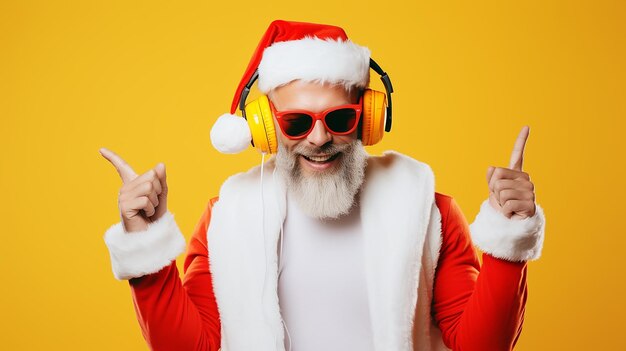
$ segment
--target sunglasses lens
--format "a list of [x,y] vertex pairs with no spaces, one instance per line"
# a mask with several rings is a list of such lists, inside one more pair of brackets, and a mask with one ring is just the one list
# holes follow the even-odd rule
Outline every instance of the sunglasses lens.
[[334,111],[330,112],[326,117],[325,121],[328,128],[337,133],[344,133],[349,131],[355,126],[357,114],[355,109],[349,108],[344,108]]
[[291,113],[281,116],[282,127],[285,134],[292,137],[297,137],[306,134],[310,129],[313,121],[312,117],[306,114],[300,113]]

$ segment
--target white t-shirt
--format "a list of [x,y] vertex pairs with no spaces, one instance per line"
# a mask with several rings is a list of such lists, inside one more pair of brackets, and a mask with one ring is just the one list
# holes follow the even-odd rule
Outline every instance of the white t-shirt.
[[323,221],[309,217],[302,212],[295,201],[288,198],[287,205],[287,215],[284,225],[282,249],[282,269],[279,274],[278,291],[280,308],[286,326],[285,337],[285,349],[289,351],[289,339],[291,339],[291,351],[345,351],[354,350],[365,351],[374,350],[368,303],[363,250],[363,236],[358,205],[351,209],[351,213],[336,220]]

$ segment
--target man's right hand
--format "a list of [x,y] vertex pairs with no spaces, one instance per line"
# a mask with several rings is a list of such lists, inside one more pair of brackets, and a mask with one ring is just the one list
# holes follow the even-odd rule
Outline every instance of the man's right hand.
[[157,220],[163,216],[167,211],[167,196],[168,190],[166,182],[165,164],[161,163],[139,176],[135,172],[122,158],[112,151],[102,147],[99,151],[103,157],[113,164],[120,176],[123,183],[119,193],[118,202],[123,225],[126,232],[134,232],[146,230],[149,223]]

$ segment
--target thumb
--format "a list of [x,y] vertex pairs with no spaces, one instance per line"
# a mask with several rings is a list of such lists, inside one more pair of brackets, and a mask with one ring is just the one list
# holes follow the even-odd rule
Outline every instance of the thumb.
[[166,178],[166,171],[165,164],[161,162],[156,165],[154,169],[160,182],[163,189],[164,191],[167,187]]
[[158,196],[159,204],[155,210],[155,214],[153,217],[156,219],[161,218],[161,216],[167,212],[167,199],[168,189],[166,181],[166,171],[164,163],[158,163],[154,169],[160,182],[161,187],[162,191]]
[[487,183],[490,184],[491,179],[495,170],[495,167],[491,166],[490,165],[487,171],[487,173],[486,180],[487,178]]

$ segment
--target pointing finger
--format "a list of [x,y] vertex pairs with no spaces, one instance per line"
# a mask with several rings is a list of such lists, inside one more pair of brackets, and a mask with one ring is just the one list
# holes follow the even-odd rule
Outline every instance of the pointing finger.
[[528,138],[529,132],[529,126],[524,126],[518,135],[511,156],[509,168],[518,171],[522,171],[524,152],[525,145]]
[[129,165],[118,155],[112,151],[102,147],[99,151],[103,157],[109,161],[115,167],[123,182],[123,183],[127,183],[131,181],[137,177],[137,175],[130,165]]

